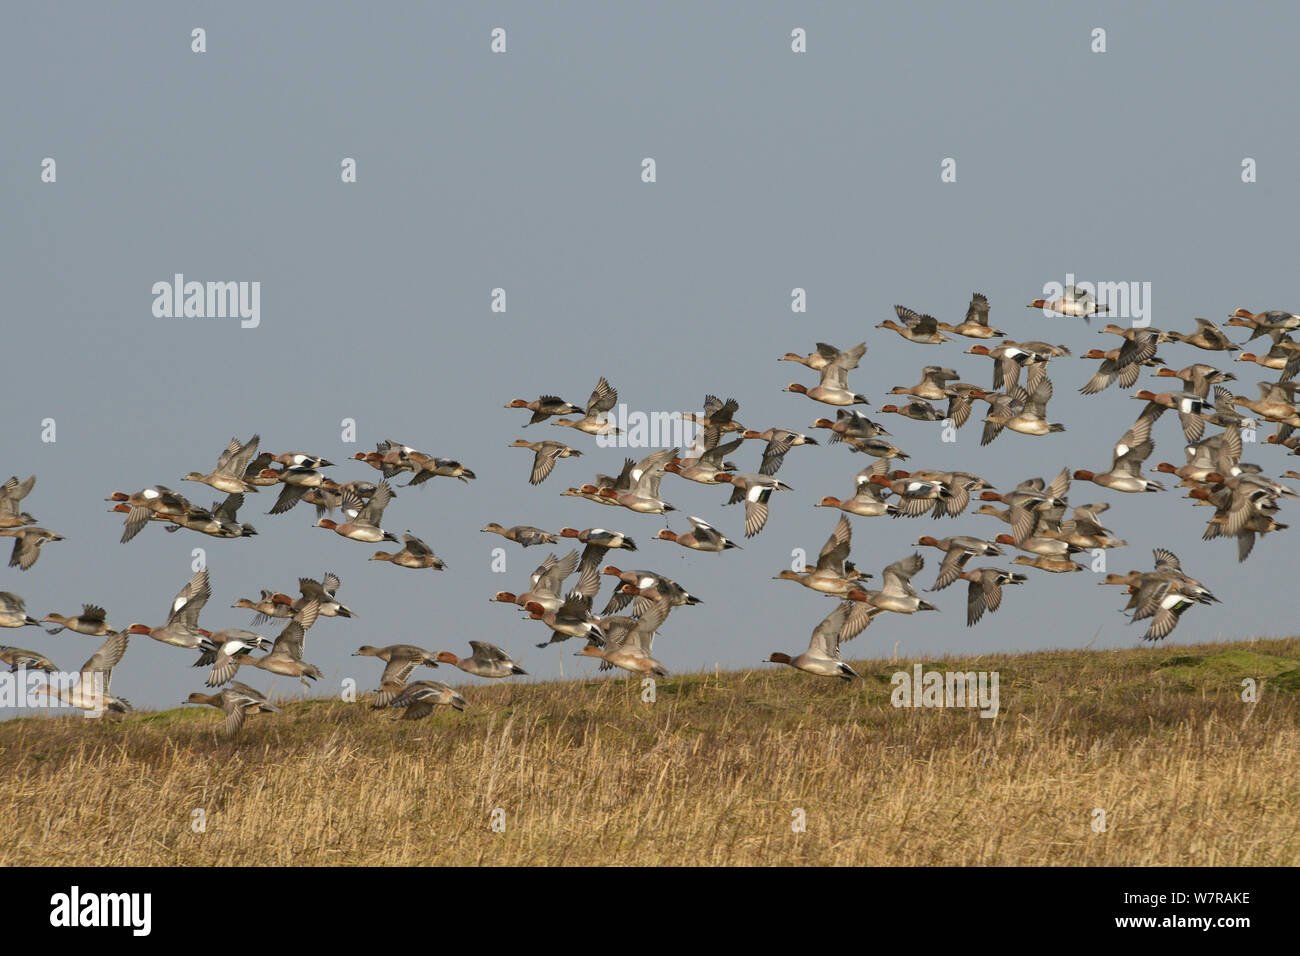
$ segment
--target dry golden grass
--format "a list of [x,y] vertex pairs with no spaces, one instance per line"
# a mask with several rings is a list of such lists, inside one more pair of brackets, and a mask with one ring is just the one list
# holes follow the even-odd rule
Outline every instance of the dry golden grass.
[[[656,704],[642,703],[636,680],[467,686],[468,712],[440,709],[423,722],[394,722],[364,705],[322,700],[286,704],[283,714],[253,717],[233,742],[217,736],[222,716],[211,707],[133,715],[118,721],[41,717],[0,723],[0,816],[7,822],[0,863],[101,864],[966,864],[1255,865],[1300,863],[1300,639],[1110,651],[1047,652],[925,662],[936,670],[999,670],[1002,713],[993,721],[966,710],[894,709],[888,676],[912,662],[869,661],[857,665],[867,680],[854,686],[778,668],[661,680]],[[1258,704],[1242,703],[1240,681],[1261,678]],[[494,807],[505,810],[505,833],[489,828]],[[795,808],[806,811],[807,832],[791,831]],[[1106,810],[1107,832],[1092,832],[1096,807]],[[192,812],[205,810],[206,831],[192,832]]]

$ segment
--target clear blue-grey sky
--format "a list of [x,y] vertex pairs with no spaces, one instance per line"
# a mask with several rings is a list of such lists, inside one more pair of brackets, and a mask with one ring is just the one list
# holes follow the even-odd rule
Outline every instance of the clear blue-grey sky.
[[[897,302],[959,322],[972,290],[988,294],[994,324],[1017,338],[1110,349],[1119,339],[1024,307],[1053,280],[1150,282],[1154,326],[1190,331],[1194,315],[1222,321],[1233,308],[1292,309],[1300,138],[1293,117],[1295,7],[1283,4],[898,4],[452,4],[28,4],[7,6],[0,31],[0,255],[5,263],[4,475],[39,476],[25,507],[68,540],[49,545],[32,571],[0,568],[0,589],[20,593],[36,616],[100,602],[114,625],[161,624],[197,547],[206,548],[215,594],[201,620],[210,629],[248,625],[233,600],[335,570],[356,620],[324,620],[309,634],[307,656],[327,673],[314,693],[333,693],[344,676],[372,688],[380,670],[347,656],[361,643],[407,642],[465,653],[469,638],[501,644],[537,677],[595,673],[573,641],[538,652],[547,631],[487,597],[518,588],[545,554],[479,532],[485,523],[618,527],[642,547],[614,563],[668,573],[707,602],[673,612],[655,648],[670,670],[753,667],[773,649],[800,650],[832,601],[773,577],[799,546],[816,553],[839,514],[811,506],[824,495],[845,496],[867,459],[840,446],[793,449],[766,529],[740,551],[700,555],[652,538],[665,521],[558,495],[566,487],[618,468],[624,453],[500,407],[550,391],[581,404],[603,374],[633,410],[696,409],[706,391],[739,399],[745,424],[803,429],[829,409],[780,388],[816,375],[775,357],[823,342],[871,347],[850,381],[920,467],[964,468],[1003,487],[1068,466],[1100,471],[1141,406],[1116,388],[1089,399],[1076,394],[1096,363],[1055,359],[1051,416],[1069,431],[1037,439],[1010,433],[980,449],[978,420],[943,445],[936,426],[877,414],[887,391],[936,362],[987,385],[992,363],[963,353],[970,340],[927,349],[875,328]],[[251,496],[242,514],[261,534],[232,542],[152,525],[126,546],[104,497],[162,482],[205,504],[219,496],[179,477],[211,468],[227,440],[259,432],[263,448],[324,454],[341,480],[376,476],[347,456],[386,437],[465,462],[480,478],[399,491],[384,524],[421,535],[451,568],[417,573],[366,560],[374,549],[313,528],[310,508],[268,517],[274,491]],[[1110,553],[1111,571],[1150,567],[1152,546],[1169,546],[1225,603],[1187,612],[1171,642],[1286,633],[1294,616],[1295,530],[1266,537],[1242,566],[1230,541],[1201,542],[1207,512],[1171,493],[1131,497],[1076,482],[1071,502],[1110,501],[1107,522],[1130,546]],[[1119,590],[1098,588],[1095,575],[1031,575],[994,616],[966,629],[964,584],[937,595],[941,614],[885,615],[845,650],[847,656],[985,651],[1134,646],[1145,627],[1126,625]],[[180,271],[189,279],[260,281],[262,321],[154,318],[152,286]],[[172,706],[203,683],[192,654],[135,638],[113,688],[144,707]],[[919,534],[998,534],[1002,524],[971,512],[954,521],[854,519],[854,561],[873,572],[910,552]],[[741,538],[742,509],[720,507],[728,492],[668,477],[664,495],[681,509]],[[585,450],[536,488],[526,483],[530,455],[506,446],[517,437],[570,439]],[[77,668],[96,641],[26,628],[0,636]],[[1183,461],[1176,419],[1157,423],[1155,461]],[[1276,476],[1292,465],[1276,448],[1249,448],[1246,456]],[[1169,344],[1160,354],[1175,367],[1226,357]],[[1239,393],[1274,374],[1239,362]],[[928,549],[918,585],[931,585],[939,553]],[[491,549],[508,548],[508,574],[491,573]],[[358,183],[339,181],[343,158],[356,158]],[[356,419],[358,444],[340,442],[342,419]],[[792,288],[807,289],[807,313],[791,313]],[[756,471],[760,443],[731,456]],[[807,30],[807,53],[791,52],[791,29]],[[494,27],[506,29],[507,53],[489,51]],[[508,312],[489,311],[495,287],[507,290]],[[1242,183],[1243,158],[1257,160],[1258,182]],[[192,28],[206,29],[206,53],[191,52]],[[643,158],[657,161],[657,183],[641,182]],[[941,161],[956,160],[956,183],[940,182]],[[44,158],[57,161],[57,182],[40,181]],[[57,442],[41,442],[44,418],[57,421]],[[1106,53],[1092,53],[1094,27],[1106,30]]]

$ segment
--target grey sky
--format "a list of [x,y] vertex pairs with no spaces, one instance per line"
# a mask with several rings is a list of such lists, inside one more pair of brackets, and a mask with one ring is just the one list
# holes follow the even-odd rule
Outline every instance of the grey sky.
[[[0,33],[1,239],[8,316],[1,474],[39,475],[26,509],[69,540],[49,545],[31,572],[0,568],[0,589],[18,592],[36,616],[101,602],[114,626],[161,623],[169,600],[190,575],[190,549],[206,547],[215,594],[202,620],[209,629],[248,625],[232,600],[334,570],[357,620],[324,620],[309,634],[307,657],[328,674],[314,692],[329,694],[346,675],[372,688],[380,670],[347,657],[361,643],[411,642],[466,654],[466,639],[492,640],[540,677],[593,673],[574,640],[541,653],[545,630],[486,598],[520,583],[545,554],[478,533],[486,522],[615,527],[637,537],[642,549],[613,563],[665,572],[707,601],[671,616],[655,650],[670,670],[754,666],[773,649],[801,650],[831,601],[770,577],[789,564],[791,548],[819,549],[838,515],[811,506],[824,495],[845,496],[867,459],[838,447],[794,448],[779,476],[797,490],[776,496],[767,528],[738,552],[702,556],[652,538],[664,521],[557,495],[566,487],[617,468],[623,455],[500,406],[552,390],[580,404],[603,374],[633,410],[697,409],[705,391],[738,398],[746,425],[804,429],[828,408],[779,389],[816,375],[775,357],[823,341],[871,348],[850,379],[920,467],[963,467],[1003,487],[1068,466],[1100,471],[1141,406],[1116,388],[1086,400],[1076,393],[1096,363],[1055,359],[1052,416],[1069,431],[1039,439],[1008,433],[981,450],[978,420],[942,445],[938,427],[878,414],[886,392],[936,362],[987,385],[992,365],[956,344],[921,348],[875,327],[898,302],[958,322],[972,290],[989,295],[993,323],[1015,337],[1110,349],[1118,339],[1023,307],[1051,280],[1151,282],[1154,326],[1190,330],[1193,315],[1222,320],[1235,307],[1293,309],[1298,135],[1293,117],[1295,8],[1280,4],[1090,5],[1086,11],[1035,5],[577,4],[211,5],[139,4],[120,9],[85,3],[8,7]],[[313,529],[310,509],[266,516],[275,494],[251,495],[242,515],[261,535],[233,542],[151,526],[126,546],[104,496],[162,482],[205,504],[219,496],[179,476],[210,469],[227,440],[260,432],[264,448],[326,454],[340,480],[377,474],[346,457],[386,437],[465,462],[480,479],[399,491],[384,524],[421,535],[451,566],[442,574],[366,562],[373,548]],[[1110,553],[1111,571],[1150,567],[1152,546],[1170,546],[1226,603],[1186,613],[1172,642],[1286,633],[1293,616],[1294,531],[1268,536],[1242,566],[1230,541],[1200,542],[1206,516],[1174,493],[1131,497],[1076,482],[1071,502],[1110,501],[1107,522],[1130,546]],[[937,595],[942,614],[884,616],[846,649],[847,656],[957,652],[1137,644],[1143,627],[1126,625],[1119,590],[1098,588],[1094,574],[1033,576],[975,629],[964,627],[964,585]],[[261,327],[241,330],[236,319],[154,319],[150,286],[179,272],[190,279],[261,281]],[[172,706],[203,683],[190,654],[136,638],[113,687],[140,707]],[[954,521],[854,519],[854,561],[873,572],[908,553],[919,534],[998,534],[994,519],[968,514]],[[664,495],[679,508],[740,537],[741,508],[720,508],[727,491],[667,478]],[[587,452],[534,489],[526,483],[530,455],[505,447],[516,437],[572,439]],[[96,642],[27,628],[0,635],[75,669]],[[1157,423],[1155,461],[1181,461],[1181,433],[1172,415]],[[1160,354],[1176,368],[1224,356],[1169,344]],[[1293,465],[1275,449],[1247,449],[1274,476]],[[1272,373],[1237,362],[1241,394]],[[490,550],[508,547],[509,574],[490,573]],[[357,419],[359,444],[339,443],[342,418]],[[356,157],[359,183],[340,183],[341,158]],[[489,31],[507,29],[508,53],[489,53]],[[792,288],[808,289],[808,314],[790,313]],[[762,446],[750,442],[735,459],[755,471]],[[790,53],[791,28],[808,30],[808,53]],[[928,549],[918,585],[932,584],[938,553]],[[507,289],[508,313],[488,311],[493,287]],[[1106,28],[1108,53],[1089,52],[1092,28]],[[1241,183],[1242,158],[1257,159],[1259,182]],[[957,183],[940,183],[942,158],[956,158]],[[189,51],[194,26],[207,29],[207,53]],[[57,160],[58,183],[39,181],[45,156]],[[642,158],[656,159],[658,183],[641,183]],[[57,443],[40,442],[45,417],[57,420]]]

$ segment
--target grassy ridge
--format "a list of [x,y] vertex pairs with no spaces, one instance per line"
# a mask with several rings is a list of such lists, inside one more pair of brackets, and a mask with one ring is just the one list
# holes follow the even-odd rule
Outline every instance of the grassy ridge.
[[[925,662],[928,669],[999,671],[1001,712],[996,720],[980,719],[973,710],[896,709],[890,705],[890,676],[914,661],[854,661],[865,681],[850,685],[781,668],[675,677],[658,682],[656,703],[643,703],[637,680],[465,685],[466,713],[440,709],[423,722],[392,722],[387,713],[335,700],[286,701],[283,714],[252,717],[232,742],[218,736],[222,716],[212,708],[179,709],[110,720],[27,718],[0,723],[0,813],[7,822],[0,863],[105,864],[1095,864],[1293,864],[1300,856],[1300,637],[1227,644],[982,656]],[[1259,680],[1258,704],[1242,703],[1241,679]],[[1094,807],[1106,810],[1106,832],[1093,833]],[[806,814],[806,832],[791,831],[796,808]],[[488,826],[496,808],[504,810],[505,832]],[[204,810],[205,832],[191,829],[196,809]]]

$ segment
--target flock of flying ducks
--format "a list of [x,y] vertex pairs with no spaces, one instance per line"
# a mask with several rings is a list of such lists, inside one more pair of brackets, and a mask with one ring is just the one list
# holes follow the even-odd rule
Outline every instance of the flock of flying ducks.
[[[1100,367],[1078,390],[1086,396],[1135,386],[1144,370],[1180,383],[1171,391],[1137,390],[1140,412],[1116,443],[1108,471],[1064,470],[1049,479],[1030,477],[1004,493],[983,477],[965,472],[891,466],[911,459],[885,428],[854,407],[871,402],[848,385],[867,344],[781,355],[820,374],[815,387],[792,382],[784,390],[836,408],[835,418],[818,417],[809,428],[829,430],[829,442],[874,459],[856,475],[850,497],[823,496],[815,505],[842,511],[814,566],[789,568],[775,575],[837,600],[800,655],[774,651],[768,660],[820,676],[859,678],[839,650],[880,615],[938,610],[911,583],[926,563],[919,550],[882,568],[879,589],[850,560],[854,517],[960,517],[970,508],[1007,526],[993,537],[921,535],[915,544],[943,554],[931,593],[966,581],[968,627],[1001,608],[1004,587],[1027,583],[1030,575],[1005,567],[969,565],[1018,550],[1011,563],[1051,574],[1084,571],[1076,556],[1126,545],[1101,523],[1106,502],[1069,506],[1071,481],[1089,482],[1118,493],[1159,493],[1166,486],[1142,472],[1154,449],[1154,427],[1167,411],[1175,411],[1185,444],[1183,464],[1159,462],[1154,471],[1174,476],[1195,505],[1213,507],[1203,538],[1235,537],[1241,562],[1248,558],[1258,537],[1286,528],[1275,519],[1280,500],[1298,494],[1240,457],[1265,422],[1277,428],[1263,443],[1300,453],[1295,373],[1300,370],[1300,314],[1237,309],[1226,322],[1272,341],[1270,352],[1235,357],[1281,374],[1259,384],[1255,400],[1230,391],[1235,374],[1200,362],[1175,371],[1156,352],[1166,342],[1224,354],[1243,350],[1212,322],[1198,317],[1191,333],[1108,324],[1100,331],[1120,338],[1117,348],[1083,353]],[[31,618],[18,595],[0,591],[0,627],[40,626],[105,638],[72,687],[49,685],[44,692],[82,710],[125,712],[130,704],[110,694],[109,681],[134,634],[196,653],[214,694],[192,693],[187,701],[221,708],[232,735],[249,715],[277,709],[264,694],[234,678],[247,666],[308,682],[324,675],[305,659],[305,638],[318,617],[352,617],[337,597],[339,577],[300,578],[298,597],[269,588],[232,606],[254,610],[254,627],[276,619],[287,622],[274,640],[247,629],[206,630],[197,621],[212,592],[207,569],[197,572],[171,603],[165,624],[110,629],[104,609],[87,603],[79,615]],[[406,488],[437,478],[476,479],[466,466],[390,440],[351,458],[382,473],[380,481],[335,481],[324,472],[333,462],[305,453],[259,454],[259,436],[244,443],[232,439],[210,472],[185,475],[227,496],[205,509],[164,485],[110,495],[111,511],[126,515],[121,540],[128,543],[152,522],[216,537],[246,537],[258,532],[236,516],[249,493],[278,488],[272,515],[314,505],[318,527],[362,544],[398,543],[382,519],[396,493],[390,481],[406,473]],[[519,592],[500,591],[490,600],[515,606],[550,632],[539,648],[575,637],[585,642],[580,654],[636,675],[668,675],[653,653],[654,638],[674,608],[701,603],[680,584],[653,570],[625,570],[607,562],[610,551],[638,551],[634,538],[615,530],[493,524],[483,529],[525,548],[571,539],[583,548],[547,556]],[[1064,345],[1010,340],[989,324],[989,302],[977,292],[957,325],[896,305],[897,319],[880,323],[913,344],[939,346],[955,337],[1002,341],[965,350],[994,362],[989,388],[967,383],[951,367],[926,365],[916,385],[893,387],[882,412],[960,430],[984,402],[982,446],[1010,431],[1037,438],[1066,430],[1047,416],[1054,389],[1047,366],[1072,354]],[[791,448],[820,444],[814,437],[778,426],[756,431],[738,423],[739,402],[708,395],[701,412],[681,414],[699,433],[692,449],[664,448],[560,493],[640,514],[666,515],[677,510],[662,495],[665,476],[729,488],[726,505],[743,504],[746,539],[764,529],[774,493],[794,490],[776,476]],[[416,669],[445,663],[492,680],[526,672],[496,645],[473,640],[468,658],[403,644],[357,650],[386,662],[373,708],[404,708],[404,719],[420,719],[440,704],[464,709],[466,698],[442,681],[410,680]],[[1152,570],[1107,575],[1101,583],[1124,586],[1132,622],[1150,620],[1144,640],[1164,639],[1191,606],[1218,601],[1167,549],[1157,548]],[[618,392],[602,377],[584,407],[550,394],[505,405],[531,413],[525,426],[545,422],[600,438],[620,433],[610,417]],[[43,543],[64,540],[21,509],[35,476],[0,486],[0,535],[16,538],[9,566],[25,571],[36,565]],[[703,518],[688,515],[688,530],[660,529],[654,537],[697,552],[720,553],[742,547]],[[533,453],[528,483],[545,483],[562,459],[583,457],[583,451],[560,440],[513,441]],[[376,551],[371,558],[414,570],[447,568],[424,542],[407,530],[397,551]],[[1028,307],[1087,320],[1108,310],[1091,295],[1071,286],[1056,300],[1035,299]],[[45,655],[5,646],[0,656],[13,669],[58,671]],[[728,458],[753,440],[763,446],[756,470],[744,473]],[[613,590],[599,614],[593,608],[605,577],[614,577]]]

